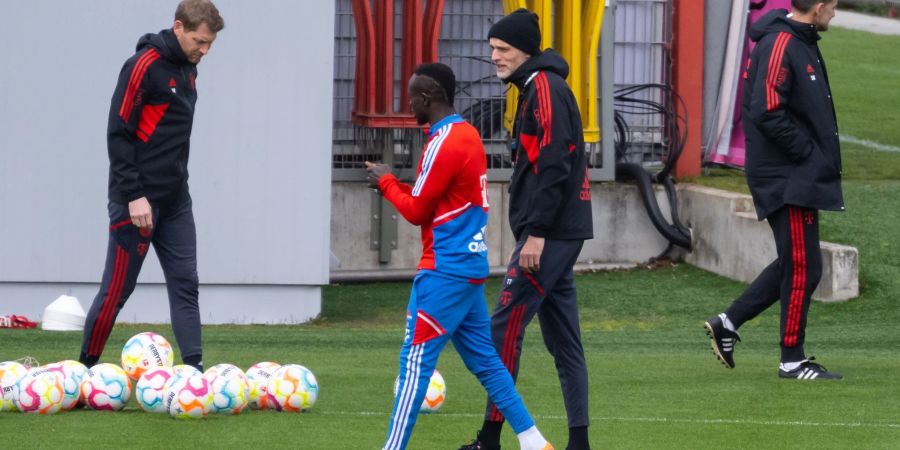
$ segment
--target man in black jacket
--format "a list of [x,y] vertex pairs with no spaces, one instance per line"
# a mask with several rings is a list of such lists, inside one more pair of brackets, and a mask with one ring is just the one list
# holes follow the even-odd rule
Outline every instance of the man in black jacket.
[[117,315],[134,289],[142,263],[151,243],[155,249],[165,275],[173,328],[184,362],[202,370],[201,338],[196,261],[196,234],[188,185],[187,167],[196,93],[197,65],[206,54],[224,23],[215,6],[207,0],[184,0],[177,7],[173,27],[156,34],[147,34],[139,39],[136,52],[123,66],[111,102],[107,136],[110,165],[108,195],[110,224],[106,265],[100,288],[86,319],[83,343],[79,360],[89,367],[98,362]]
[[[509,222],[517,244],[510,259],[504,285],[492,317],[492,338],[502,360],[515,379],[517,375],[525,328],[537,313],[546,347],[555,359],[568,417],[569,435],[568,450],[588,449],[588,374],[582,346],[573,268],[585,240],[593,237],[590,188],[581,117],[573,93],[565,81],[569,66],[560,55],[551,49],[540,51],[541,35],[536,14],[520,8],[494,24],[488,34],[494,65],[501,80],[515,85],[520,92],[512,140],[512,152],[515,164],[510,186]],[[462,449],[497,449],[504,418],[489,399],[484,424],[475,441]]]
[[821,379],[840,379],[841,375],[828,371],[804,353],[805,328],[810,299],[821,277],[822,261],[819,243],[819,210],[844,210],[841,187],[841,162],[837,124],[825,64],[817,45],[820,31],[825,31],[834,15],[837,0],[792,0],[792,11],[775,10],[760,19],[750,30],[750,36],[757,44],[748,62],[742,105],[743,122],[747,138],[746,178],[760,219],[767,219],[775,238],[777,257],[725,311],[704,323],[714,352],[727,368],[734,368],[734,344],[741,339],[736,329],[781,299],[781,350],[780,377],[806,380]]

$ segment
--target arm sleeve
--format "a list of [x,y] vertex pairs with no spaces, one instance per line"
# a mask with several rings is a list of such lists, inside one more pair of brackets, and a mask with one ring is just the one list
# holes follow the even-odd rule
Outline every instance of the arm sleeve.
[[790,69],[790,48],[791,34],[781,32],[773,42],[761,43],[757,57],[756,71],[753,81],[753,93],[749,110],[750,119],[767,139],[773,142],[795,162],[801,161],[808,157],[812,150],[813,142],[797,125],[788,109],[795,81]]
[[534,79],[537,92],[535,106],[539,111],[537,135],[539,152],[536,163],[536,183],[523,234],[527,236],[546,237],[556,221],[558,211],[563,203],[567,182],[573,174],[573,159],[569,153],[576,151],[571,129],[572,113],[565,102],[568,92],[567,86],[553,86],[545,75],[541,74]]
[[379,179],[379,188],[387,200],[391,202],[400,214],[413,225],[423,225],[433,220],[434,212],[440,199],[445,197],[448,190],[459,167],[459,158],[454,158],[447,154],[449,150],[437,148],[431,163],[423,162],[423,167],[417,179],[414,188],[402,183],[391,173]]
[[135,147],[139,141],[136,132],[140,117],[142,106],[149,97],[149,75],[154,57],[146,53],[141,57],[130,60],[122,67],[111,102],[107,135],[108,153],[110,164],[111,187],[118,191],[129,201],[145,196],[143,191],[135,158]]

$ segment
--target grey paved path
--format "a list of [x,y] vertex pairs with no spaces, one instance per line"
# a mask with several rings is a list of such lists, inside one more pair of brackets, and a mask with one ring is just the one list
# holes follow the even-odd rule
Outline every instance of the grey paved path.
[[842,10],[838,10],[836,15],[830,24],[831,26],[858,30],[887,35],[900,35],[900,20],[874,16]]

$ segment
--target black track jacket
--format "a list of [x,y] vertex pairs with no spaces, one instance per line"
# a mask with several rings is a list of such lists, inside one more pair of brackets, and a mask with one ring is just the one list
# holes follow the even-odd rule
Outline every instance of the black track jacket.
[[543,237],[551,239],[591,239],[593,235],[590,189],[581,117],[573,93],[565,81],[569,69],[565,60],[555,51],[549,49],[526,60],[506,81],[516,84],[520,93],[514,129],[512,146],[515,165],[509,189],[510,196],[509,219],[512,231],[516,240],[529,236]]
[[747,146],[746,173],[748,183],[760,220],[785,205],[828,210],[844,210],[841,186],[841,159],[837,123],[824,61],[817,45],[820,38],[815,26],[787,19],[787,10],[773,10],[761,18],[751,27],[749,35],[757,43],[748,62],[742,101],[742,119],[746,134]]
[[176,199],[181,191],[187,190],[189,143],[197,94],[195,88],[196,66],[187,60],[172,30],[166,29],[157,34],[146,34],[138,40],[136,54],[127,60],[121,70],[111,102],[107,134],[110,165],[108,195],[110,202],[125,203],[146,196],[151,203],[164,204]]

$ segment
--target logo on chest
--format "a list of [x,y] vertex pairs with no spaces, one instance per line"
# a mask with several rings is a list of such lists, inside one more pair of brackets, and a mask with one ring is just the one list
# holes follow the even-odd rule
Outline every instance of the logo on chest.
[[809,77],[811,81],[816,81],[816,76],[815,71],[812,65],[811,64],[807,64],[806,70]]
[[168,84],[170,90],[173,94],[177,93],[176,90],[177,85],[176,81],[173,76],[169,81]]

